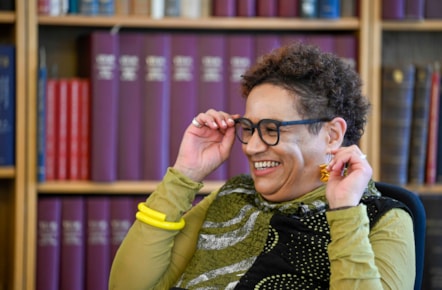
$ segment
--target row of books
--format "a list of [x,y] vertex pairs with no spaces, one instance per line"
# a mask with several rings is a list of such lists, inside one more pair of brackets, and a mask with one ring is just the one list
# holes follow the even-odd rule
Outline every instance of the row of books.
[[440,71],[438,62],[427,64],[408,64],[385,66],[382,73],[381,120],[381,180],[401,185],[412,184],[432,184],[442,181],[442,117],[439,112],[442,112],[440,98],[442,97]]
[[382,5],[382,18],[385,20],[412,20],[435,19],[442,19],[442,1],[438,0],[390,0],[386,1],[381,1]]
[[[223,111],[242,114],[244,109],[244,100],[240,95],[239,83],[244,72],[257,57],[281,45],[295,41],[303,41],[317,45],[326,51],[333,52],[345,58],[351,66],[356,67],[356,40],[354,34],[286,34],[282,35],[268,34],[249,34],[144,33],[138,32],[117,34],[99,31],[90,34],[86,41],[79,41],[87,46],[77,51],[89,53],[79,57],[84,63],[79,66],[86,71],[79,72],[80,77],[90,82],[90,110],[82,109],[75,111],[77,115],[90,111],[89,125],[76,125],[71,128],[72,120],[84,120],[72,115],[74,105],[68,103],[80,100],[69,95],[69,81],[62,80],[65,95],[51,96],[49,90],[40,90],[39,123],[38,173],[40,181],[55,179],[69,179],[71,169],[62,168],[56,166],[71,167],[70,158],[79,158],[77,140],[89,134],[90,150],[89,155],[90,165],[90,179],[99,182],[111,182],[117,180],[160,180],[177,155],[182,136],[194,116],[211,108]],[[250,171],[239,142],[235,142],[230,158],[209,176],[207,180],[224,180],[232,176]],[[41,87],[49,88],[43,76]],[[80,126],[86,129],[90,127],[91,132],[81,131]],[[47,170],[61,172],[62,173],[48,174]],[[52,112],[60,114],[51,117]],[[72,132],[73,128],[81,132]],[[48,119],[55,120],[55,125]],[[56,131],[51,137],[52,130]],[[79,162],[73,164],[78,167]]]
[[54,15],[52,16],[71,14],[94,15],[141,15],[150,17],[156,19],[166,17],[175,17],[198,18],[211,16],[220,17],[290,17],[334,19],[342,17],[354,17],[356,14],[356,0],[244,0],[38,0],[38,10],[40,15]]
[[15,164],[15,110],[16,96],[15,92],[16,86],[15,50],[15,45],[1,44],[0,47],[0,166],[11,166]]
[[15,0],[4,0],[0,1],[0,11],[14,11],[15,7]]
[[[108,289],[108,282],[110,267],[117,250],[134,221],[138,203],[145,201],[146,196],[136,195],[111,195],[89,196],[41,195],[38,200],[37,233],[37,261],[36,274],[37,290],[103,290]],[[194,204],[198,203],[204,196],[198,194],[195,199]]]

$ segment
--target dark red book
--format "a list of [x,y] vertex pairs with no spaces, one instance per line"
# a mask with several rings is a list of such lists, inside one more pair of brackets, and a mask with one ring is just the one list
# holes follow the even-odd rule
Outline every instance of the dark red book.
[[141,33],[121,33],[119,37],[119,91],[118,122],[118,139],[117,180],[141,180],[141,123],[142,109],[141,104],[143,79],[142,68],[144,64],[143,51],[143,42],[144,38]]
[[335,40],[333,35],[331,34],[311,34],[307,36],[306,42],[310,44],[314,45],[320,48],[322,51],[327,52],[335,53]]
[[281,44],[281,40],[279,36],[280,35],[270,34],[256,34],[254,38],[255,38],[255,55],[257,59],[263,55],[268,53],[282,45]]
[[61,201],[59,197],[53,196],[39,196],[37,208],[37,255],[36,278],[36,290],[56,290],[60,289],[59,284],[60,253],[61,215]]
[[[205,112],[209,109],[213,109],[217,110],[226,111],[227,106],[226,89],[226,65],[225,36],[222,34],[200,34],[198,37],[198,57],[200,72],[198,76],[198,112]],[[227,175],[227,164],[223,163],[216,170],[206,177],[207,180],[225,180]]]
[[198,82],[198,73],[199,71],[197,57],[197,39],[195,34],[189,33],[172,34],[171,49],[172,58],[171,85],[171,92],[170,127],[170,161],[174,162],[177,156],[179,148],[184,132],[197,114],[198,104],[197,88]]
[[61,227],[61,249],[60,258],[61,262],[60,271],[60,289],[67,290],[84,290],[85,280],[85,273],[84,269],[85,265],[85,215],[84,198],[79,195],[77,196],[66,196],[62,198]]
[[135,219],[135,215],[137,211],[137,207],[133,204],[133,197],[127,195],[125,196],[112,196],[110,199],[110,212],[111,250],[111,254],[110,261],[112,262],[118,249]]
[[358,69],[357,63],[358,61],[358,53],[357,40],[355,35],[351,34],[342,34],[334,36],[334,43],[335,45],[334,52],[350,65],[350,67],[356,70]]
[[117,176],[117,140],[118,118],[118,96],[119,92],[118,69],[118,54],[119,56],[118,34],[107,32],[91,32],[89,45],[90,61],[89,65],[92,91],[91,92],[92,103],[91,110],[91,168],[91,177],[92,181],[103,182],[108,182],[115,181]]
[[[424,17],[424,9],[425,1],[423,0],[406,0],[405,5],[405,13],[404,17],[407,19],[418,20],[422,20]],[[442,13],[441,11],[441,15],[442,17]]]
[[388,1],[382,1],[382,18],[386,20],[400,20],[404,19],[405,15],[405,1],[407,0],[390,0]]
[[58,82],[56,79],[48,78],[46,86],[46,97],[45,120],[45,160],[45,171],[46,181],[56,180],[56,167],[55,163],[56,151],[56,141],[57,137],[56,124],[57,120],[56,116],[56,97],[58,88]]
[[277,1],[273,0],[255,0],[257,1],[256,6],[257,6],[256,11],[256,16],[261,17],[276,17],[277,15]]
[[144,84],[142,102],[141,106],[143,111],[141,124],[142,140],[142,144],[141,148],[142,152],[142,179],[147,180],[160,180],[166,172],[167,168],[170,164],[169,160],[170,128],[170,112],[171,60],[171,38],[170,34],[164,33],[149,33],[144,35],[144,60],[143,64]]
[[110,243],[110,201],[108,196],[89,196],[86,200],[86,268],[86,290],[107,289],[111,263],[110,256],[111,252]]
[[236,5],[236,0],[214,0],[212,1],[212,5],[213,13],[212,11],[213,16],[218,17],[233,17],[237,16]]
[[[226,52],[228,65],[227,70],[228,75],[227,78],[227,97],[228,95],[227,104],[228,112],[234,114],[238,114],[243,115],[245,107],[245,99],[241,96],[240,87],[240,83],[245,72],[255,61],[255,42],[254,36],[243,34],[229,34],[226,38],[227,51]],[[228,162],[227,178],[228,178],[236,175],[249,172],[249,168],[248,161],[242,150],[242,145],[239,141],[235,139]]]
[[292,18],[300,16],[299,15],[299,0],[278,0],[277,9],[277,16],[280,17]]
[[57,129],[56,138],[56,154],[55,158],[56,178],[58,180],[67,180],[67,136],[68,126],[67,122],[68,118],[68,79],[59,79],[58,82],[56,97],[56,131]]
[[80,80],[80,120],[79,147],[80,145],[79,151],[80,159],[79,163],[80,169],[80,180],[90,180],[90,143],[91,138],[90,134],[91,120],[91,105],[90,90],[91,92],[90,84],[90,80],[84,78]]
[[76,180],[80,179],[80,122],[81,96],[80,98],[81,90],[81,80],[79,79],[73,78],[68,80],[67,121],[67,179],[72,180]]
[[442,19],[442,1],[438,0],[425,0],[425,18],[436,19]]
[[240,17],[255,17],[256,15],[256,1],[258,0],[237,0],[237,16]]

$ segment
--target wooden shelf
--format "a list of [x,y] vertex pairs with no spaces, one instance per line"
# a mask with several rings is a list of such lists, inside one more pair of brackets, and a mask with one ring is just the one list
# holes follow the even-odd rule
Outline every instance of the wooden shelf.
[[106,27],[140,27],[164,29],[180,29],[237,30],[297,30],[301,31],[316,30],[355,30],[359,28],[361,22],[356,18],[343,18],[336,20],[317,19],[313,20],[296,18],[291,19],[287,18],[242,18],[236,17],[232,18],[216,17],[195,19],[185,18],[171,18],[155,19],[139,16],[132,16],[128,17],[122,16],[105,17],[99,16],[76,16],[69,15],[67,16],[39,16],[38,21],[39,25],[69,26]]
[[15,176],[15,167],[13,166],[7,166],[3,167],[0,167],[0,179],[5,179],[14,178]]
[[442,31],[442,19],[440,20],[433,20],[411,21],[383,21],[382,25],[382,29],[385,31]]
[[15,23],[16,19],[15,13],[13,12],[5,11],[1,11],[0,14],[0,23]]

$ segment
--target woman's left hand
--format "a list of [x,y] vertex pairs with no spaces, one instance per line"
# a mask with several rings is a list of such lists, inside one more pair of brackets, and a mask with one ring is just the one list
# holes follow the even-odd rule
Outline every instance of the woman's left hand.
[[366,159],[366,155],[362,153],[359,147],[355,145],[347,147],[342,147],[330,152],[333,156],[333,157],[327,168],[330,173],[326,188],[326,197],[329,203],[330,209],[358,205],[366,187],[372,176],[372,168]]

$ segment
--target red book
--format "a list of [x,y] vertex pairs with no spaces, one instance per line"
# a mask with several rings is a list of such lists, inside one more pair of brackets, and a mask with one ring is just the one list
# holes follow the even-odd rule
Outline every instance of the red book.
[[170,128],[170,158],[171,162],[175,162],[184,132],[196,115],[198,107],[197,86],[198,79],[197,74],[198,70],[197,59],[197,43],[196,34],[176,34],[172,35],[171,47],[172,61],[171,91]]
[[255,17],[256,15],[256,1],[258,0],[237,0],[237,16],[240,17]]
[[352,34],[341,34],[343,35],[338,35],[334,36],[334,42],[335,46],[334,50],[336,54],[345,60],[353,69],[357,70],[358,66],[357,65],[357,55],[358,57],[357,51],[358,51],[357,47],[357,43],[356,36]]
[[142,179],[147,180],[160,180],[166,172],[167,168],[170,164],[169,159],[170,129],[170,97],[171,75],[170,71],[171,63],[171,38],[170,34],[162,33],[150,33],[145,36],[144,43],[143,70],[144,78],[142,105],[143,114],[141,123],[142,141]]
[[111,254],[110,261],[114,261],[113,260],[118,249],[134,221],[137,210],[137,206],[134,205],[133,201],[133,197],[125,195],[127,196],[114,196],[110,198],[110,227],[111,233]]
[[427,154],[426,163],[426,184],[432,184],[436,183],[437,169],[437,150],[438,146],[437,142],[438,138],[439,124],[439,113],[440,91],[440,68],[438,62],[433,69],[431,84],[430,103],[430,112],[428,130]]
[[299,0],[278,0],[277,9],[277,16],[280,17],[285,17],[290,18],[297,17],[299,14]]
[[85,275],[84,269],[85,263],[85,217],[84,198],[81,196],[66,196],[62,198],[61,227],[61,248],[60,285],[60,289],[67,290],[80,290],[84,289]]
[[81,100],[80,95],[81,81],[78,79],[68,79],[67,110],[67,179],[72,180],[78,180],[80,177],[80,117]]
[[143,61],[142,53],[143,47],[143,35],[136,33],[122,33],[119,37],[119,91],[118,122],[118,163],[117,167],[119,180],[141,180],[141,114],[142,80],[143,78],[141,68]]
[[45,132],[45,150],[46,160],[45,169],[46,181],[56,180],[55,161],[57,132],[56,131],[56,96],[58,88],[58,81],[55,79],[48,79],[46,86],[46,104],[45,115],[46,113],[45,122],[46,129]]
[[[229,34],[226,39],[227,49],[226,53],[228,66],[227,69],[227,87],[228,85],[227,94],[228,98],[227,103],[228,113],[237,114],[243,115],[245,107],[245,99],[241,96],[240,87],[241,77],[245,72],[255,61],[255,46],[254,37],[250,35],[240,34]],[[228,178],[236,175],[249,172],[249,167],[247,159],[242,151],[242,145],[236,138],[228,161]]]
[[[217,110],[226,111],[226,92],[225,94],[226,66],[225,37],[221,34],[202,34],[198,36],[198,55],[200,71],[199,77],[198,104],[198,112],[205,112],[209,109],[213,109]],[[210,175],[205,178],[208,180],[225,180],[227,173],[227,164],[223,163],[214,171]]]
[[213,16],[218,17],[234,17],[237,15],[236,6],[236,1],[234,0],[213,0],[212,5],[213,13],[212,11]]
[[56,128],[57,132],[56,137],[56,180],[67,180],[67,151],[68,133],[67,135],[68,127],[68,79],[58,79],[58,88],[56,96]]
[[86,240],[86,290],[107,289],[110,270],[110,256],[111,252],[110,245],[110,210],[109,197],[105,196],[91,196],[86,199],[86,220],[87,226],[86,231],[87,235]]
[[60,237],[61,231],[60,227],[61,217],[61,201],[59,197],[51,196],[41,196],[38,198],[37,213],[37,248],[36,287],[37,290],[60,290],[59,285],[60,250]]
[[79,175],[80,180],[90,180],[90,124],[91,116],[90,109],[91,105],[90,92],[90,79],[80,79],[80,123],[79,144],[80,148],[79,151],[80,159],[79,164],[80,168]]
[[322,51],[327,52],[335,53],[335,40],[333,35],[329,34],[312,34],[307,36],[306,42],[313,45],[318,46]]
[[257,9],[256,16],[261,17],[276,17],[277,15],[277,1],[273,0],[255,0],[257,1],[256,6],[257,6],[256,11]]
[[405,14],[405,1],[407,0],[390,0],[388,1],[382,1],[382,18],[388,20],[400,20],[404,18]]

